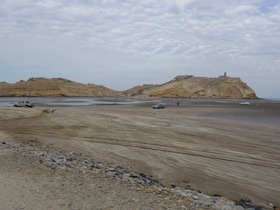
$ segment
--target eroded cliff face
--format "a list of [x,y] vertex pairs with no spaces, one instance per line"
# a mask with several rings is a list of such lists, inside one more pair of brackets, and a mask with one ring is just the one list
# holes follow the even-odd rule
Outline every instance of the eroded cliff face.
[[59,78],[50,79],[44,78],[30,78],[29,80],[25,81],[22,80],[14,84],[3,83],[5,82],[0,83],[0,96],[118,96],[119,94],[118,92],[105,87],[100,85],[88,84],[83,84],[75,82],[70,80]]
[[[164,84],[147,88],[140,90],[138,88],[139,96],[153,97],[164,98],[245,98],[252,99],[257,98],[255,93],[246,83],[242,82],[240,78],[223,77],[213,78],[198,77],[188,76],[177,76],[172,80]],[[137,94],[134,93],[136,97]]]
[[223,77],[213,78],[186,76],[176,76],[173,80],[161,85],[147,85],[137,86],[125,91],[115,91],[100,85],[88,84],[83,84],[60,78],[49,79],[45,78],[31,78],[26,81],[22,80],[14,84],[10,84],[5,82],[0,82],[0,96],[86,96],[121,97],[125,96],[128,97],[146,97],[169,98],[245,98],[252,99],[257,98],[255,93],[246,83],[242,82],[240,78]]

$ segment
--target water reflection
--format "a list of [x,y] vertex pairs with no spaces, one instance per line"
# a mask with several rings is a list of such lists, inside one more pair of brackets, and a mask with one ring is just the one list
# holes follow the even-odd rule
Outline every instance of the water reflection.
[[7,107],[12,106],[19,101],[29,101],[37,106],[82,106],[101,105],[118,105],[133,104],[140,103],[153,102],[157,102],[158,100],[135,99],[125,98],[106,98],[80,97],[4,97],[0,98],[0,107]]

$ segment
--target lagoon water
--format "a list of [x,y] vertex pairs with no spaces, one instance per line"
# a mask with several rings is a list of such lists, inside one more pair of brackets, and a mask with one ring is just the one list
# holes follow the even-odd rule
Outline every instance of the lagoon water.
[[[179,102],[181,107],[215,107],[218,109],[225,110],[215,114],[215,118],[228,119],[235,121],[244,121],[262,124],[262,123],[280,126],[280,99],[256,99],[252,100],[244,99],[152,99],[130,98],[101,97],[0,97],[0,107],[13,107],[13,105],[19,101],[28,101],[36,105],[34,107],[78,107],[110,105],[120,105],[147,104],[147,107],[160,102],[166,104],[167,108],[171,106],[176,106],[177,102]],[[243,105],[239,105],[240,102],[250,102],[250,106]],[[213,117],[211,113],[209,113],[209,117]]]
[[0,97],[0,107],[8,107],[12,106],[19,101],[28,101],[32,103],[36,106],[81,106],[102,105],[121,105],[148,102],[153,102],[150,100],[143,100],[124,98],[108,98],[104,97],[100,98],[94,97]]
[[256,99],[252,100],[244,99],[147,99],[131,98],[97,97],[0,97],[0,107],[8,107],[12,106],[19,101],[29,101],[37,106],[80,106],[103,105],[120,105],[141,103],[145,103],[152,102],[156,103],[159,102],[163,102],[168,103],[172,101],[176,101],[188,103],[198,103],[202,104],[209,105],[208,103],[221,104],[232,104],[236,103],[237,104],[241,102],[248,101],[252,104],[261,104],[280,103],[280,99]]

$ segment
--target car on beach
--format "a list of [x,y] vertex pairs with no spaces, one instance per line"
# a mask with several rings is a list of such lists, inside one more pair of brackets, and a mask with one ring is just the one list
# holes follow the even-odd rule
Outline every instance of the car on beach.
[[250,102],[240,102],[239,105],[250,105]]
[[165,105],[163,104],[157,104],[152,107],[154,109],[164,109],[165,107]]
[[14,107],[26,107],[31,108],[35,105],[33,104],[28,101],[20,101],[18,102],[15,104],[14,103]]

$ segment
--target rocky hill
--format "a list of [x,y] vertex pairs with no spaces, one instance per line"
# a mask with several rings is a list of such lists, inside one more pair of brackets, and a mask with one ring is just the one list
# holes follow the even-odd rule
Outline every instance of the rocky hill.
[[139,86],[134,93],[131,88],[130,96],[147,97],[170,98],[244,98],[253,99],[257,97],[254,91],[245,83],[239,78],[223,77],[214,78],[196,77],[185,75],[187,76],[177,76],[172,80],[164,84],[155,86],[142,86],[142,90]]
[[186,75],[188,76],[177,76],[172,80],[161,85],[146,84],[141,86],[134,87],[125,91],[115,91],[100,85],[90,84],[83,84],[72,81],[66,79],[58,78],[49,79],[45,78],[31,78],[26,81],[22,80],[14,84],[10,84],[5,82],[0,82],[0,96],[86,96],[121,97],[138,97],[177,98],[244,98],[253,99],[257,97],[254,91],[245,83],[239,78],[226,77],[226,76],[215,78],[195,77]]
[[3,82],[0,83],[0,96],[118,96],[121,94],[116,91],[110,89],[100,85],[88,84],[83,84],[72,81],[66,79],[58,78],[49,79],[45,78],[30,78],[29,80],[25,81],[22,80],[14,84],[11,84]]
[[130,89],[123,91],[121,92],[125,95],[124,96],[134,97],[135,96],[146,95],[144,94],[143,93],[149,90],[158,86],[158,85],[149,84],[145,84],[141,86],[136,86]]

